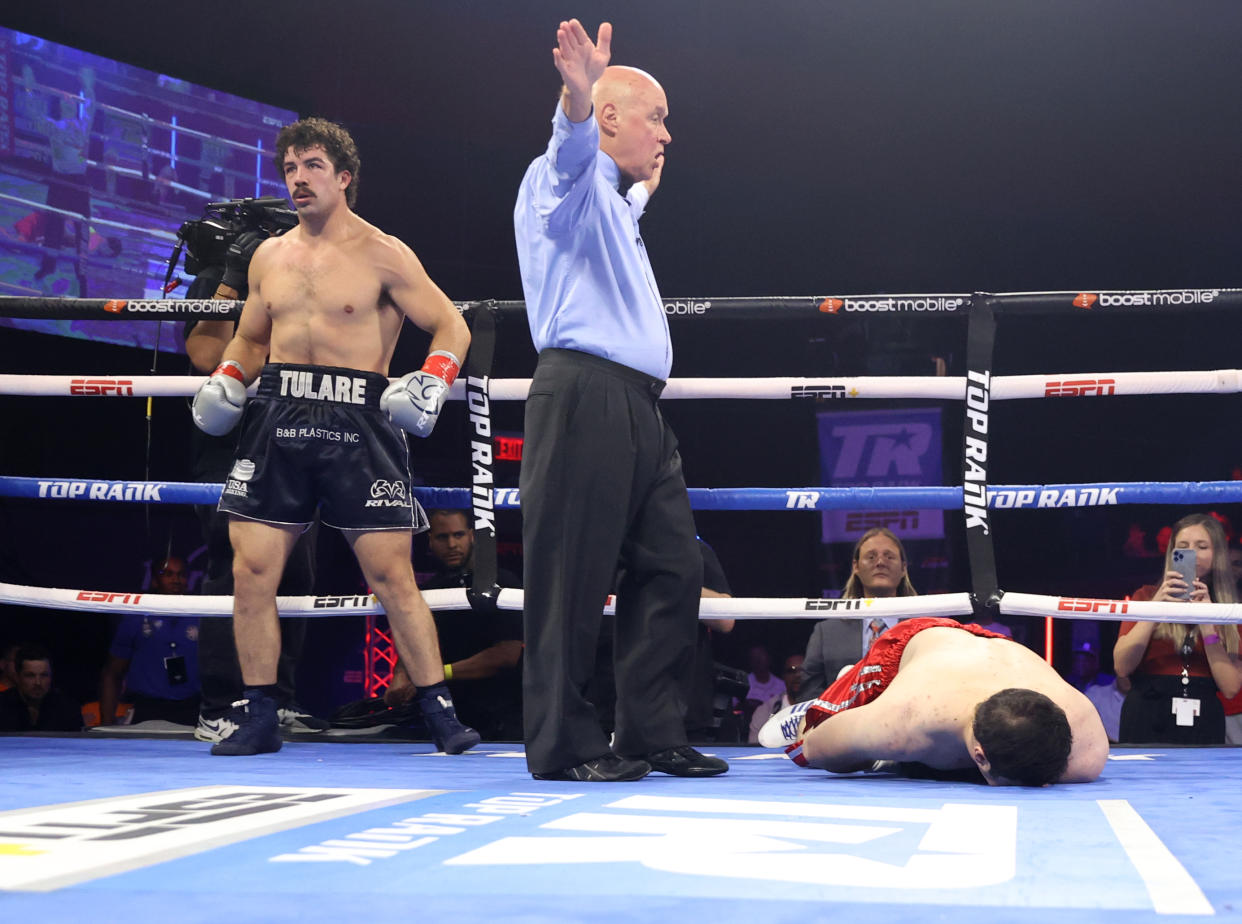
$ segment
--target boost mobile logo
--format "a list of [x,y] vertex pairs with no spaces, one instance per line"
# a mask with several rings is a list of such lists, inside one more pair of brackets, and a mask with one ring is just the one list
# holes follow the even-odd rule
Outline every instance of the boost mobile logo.
[[127,300],[113,299],[105,302],[104,310],[110,313],[119,314],[123,312],[132,313],[151,313],[179,315],[184,314],[229,314],[233,309],[233,302],[226,300],[204,299],[169,300]]
[[1164,290],[1156,291],[1080,293],[1071,301],[1074,306],[1089,309],[1098,304],[1100,308],[1115,307],[1172,306],[1190,304],[1210,304],[1220,295],[1220,289],[1210,290]]
[[835,314],[842,310],[847,311],[880,312],[926,312],[955,311],[964,306],[967,299],[960,297],[926,296],[899,296],[895,297],[871,298],[829,297],[824,299],[819,306],[819,312]]
[[675,316],[682,315],[703,315],[712,307],[710,300],[699,301],[687,300],[683,301],[665,302],[664,307],[666,314]]

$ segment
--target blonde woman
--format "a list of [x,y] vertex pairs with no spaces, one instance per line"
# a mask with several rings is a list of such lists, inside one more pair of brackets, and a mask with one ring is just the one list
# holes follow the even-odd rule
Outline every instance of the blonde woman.
[[[1217,692],[1228,698],[1242,690],[1242,665],[1239,661],[1239,633],[1235,625],[1123,622],[1114,650],[1114,664],[1118,678],[1129,677],[1132,686],[1121,709],[1120,742],[1126,743],[1218,744],[1225,741],[1224,713]],[[1154,601],[1183,600],[1188,590],[1191,602],[1236,603],[1235,584],[1230,567],[1226,538],[1219,522],[1209,514],[1192,514],[1175,523],[1166,557],[1164,578],[1150,599]],[[1190,549],[1196,552],[1196,579],[1190,588],[1172,566],[1173,549]]]
[[[875,621],[826,619],[817,624],[808,640],[797,698],[805,701],[821,692],[834,680],[841,669],[855,663],[865,654],[876,637],[897,622],[895,618]],[[909,580],[907,555],[899,538],[887,528],[874,528],[865,532],[855,544],[852,554],[852,572],[842,591],[842,598],[874,598],[918,595]]]

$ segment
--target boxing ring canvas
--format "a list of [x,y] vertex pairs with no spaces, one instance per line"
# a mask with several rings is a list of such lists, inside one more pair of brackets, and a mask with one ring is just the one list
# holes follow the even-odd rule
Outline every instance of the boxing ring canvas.
[[781,753],[735,747],[715,750],[732,764],[726,776],[697,781],[657,775],[626,785],[533,782],[519,745],[493,744],[450,758],[421,743],[288,743],[280,753],[227,761],[209,758],[206,744],[183,739],[85,737],[4,737],[0,801],[0,905],[7,917],[45,920],[312,921],[450,917],[461,920],[592,921],[659,919],[804,921],[824,914],[885,920],[1145,922],[1240,916],[1242,879],[1237,873],[1242,781],[1237,749],[1115,748],[1102,778],[1096,783],[1025,789],[907,779],[888,774],[837,775],[797,769]]

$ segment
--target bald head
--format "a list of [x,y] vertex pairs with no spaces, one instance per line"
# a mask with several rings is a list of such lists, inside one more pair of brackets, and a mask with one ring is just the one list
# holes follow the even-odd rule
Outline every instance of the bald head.
[[665,146],[672,141],[664,122],[668,115],[668,102],[663,88],[650,74],[637,68],[622,66],[608,66],[592,90],[592,100],[600,131],[600,150],[614,160],[623,176],[631,182],[640,182],[651,178],[663,161]]
[[636,96],[644,91],[656,90],[662,97],[663,89],[654,77],[641,69],[620,65],[606,67],[602,76],[595,84],[592,90],[592,101],[597,108],[606,102],[612,102],[618,105],[627,104]]

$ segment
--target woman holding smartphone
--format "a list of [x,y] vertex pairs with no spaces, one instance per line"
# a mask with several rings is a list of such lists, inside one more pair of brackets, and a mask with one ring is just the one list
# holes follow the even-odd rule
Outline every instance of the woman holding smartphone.
[[[1242,665],[1239,661],[1239,635],[1236,625],[1150,623],[1123,621],[1114,650],[1114,664],[1118,679],[1129,678],[1131,687],[1122,706],[1119,741],[1125,743],[1218,744],[1225,741],[1224,715],[1217,691],[1230,698],[1242,690]],[[1231,603],[1237,600],[1224,533],[1219,522],[1209,514],[1192,514],[1175,523],[1166,556],[1164,576],[1150,600]]]

